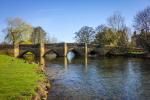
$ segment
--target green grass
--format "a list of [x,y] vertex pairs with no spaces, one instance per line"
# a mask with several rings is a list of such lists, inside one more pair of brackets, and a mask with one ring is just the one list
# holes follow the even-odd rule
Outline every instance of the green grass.
[[22,60],[11,57],[4,55],[0,55],[0,100],[30,100],[31,98],[35,93],[35,89],[36,89],[38,85],[38,81],[40,80],[44,80],[44,74],[40,73],[37,72],[38,66],[37,64],[32,64],[24,63],[24,60]]
[[144,54],[146,52],[127,52],[130,54],[138,54],[136,55],[140,54]]

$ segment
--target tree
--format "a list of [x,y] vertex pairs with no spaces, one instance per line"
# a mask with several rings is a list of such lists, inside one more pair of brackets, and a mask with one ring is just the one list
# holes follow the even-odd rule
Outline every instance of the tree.
[[97,43],[101,45],[102,46],[106,45],[110,45],[114,44],[116,36],[115,38],[115,35],[111,29],[111,28],[108,27],[104,25],[101,25],[97,27],[96,30],[95,43]]
[[107,29],[109,28],[105,25],[103,24],[102,24],[98,26],[97,26],[95,30],[96,33],[102,32]]
[[145,50],[149,51],[150,53],[150,32],[145,31],[143,30],[145,29],[141,30],[139,37],[139,42],[142,47],[146,49]]
[[147,50],[150,51],[150,7],[148,7],[143,10],[137,13],[137,14],[134,18],[134,26],[135,30],[136,30],[140,33],[139,37],[140,45]]
[[148,7],[143,10],[137,13],[137,14],[134,18],[134,25],[133,25],[135,29],[135,30],[139,31],[143,30],[147,32],[150,32],[150,7]]
[[125,28],[125,29],[121,31],[117,31],[116,35],[117,39],[117,46],[121,46],[126,47],[128,46],[128,32],[129,32],[128,28]]
[[125,20],[123,16],[119,13],[114,13],[112,16],[108,17],[108,18],[107,22],[108,20],[108,25],[111,29],[113,33],[115,35],[114,38],[115,36],[114,40],[115,38],[114,43],[116,46],[127,46],[128,42],[128,37],[129,29],[125,24]]
[[107,25],[101,25],[97,27],[96,30],[96,34],[95,41],[93,41],[101,45],[102,46],[106,45],[119,46],[127,46],[128,44],[128,37],[129,29],[126,27],[125,26],[123,30],[117,30],[115,29],[114,31],[114,28],[106,26]]
[[21,41],[28,41],[30,38],[32,31],[33,31],[31,25],[30,25],[21,19],[19,18],[9,18],[7,21],[7,27],[3,30],[6,34],[5,39],[6,40],[10,43],[14,43],[12,44],[19,43]]
[[32,28],[34,29],[34,30],[32,34],[31,40],[33,44],[37,44],[45,42],[46,38],[46,34],[48,34],[43,30],[45,29],[41,29],[43,28],[39,26],[39,27]]
[[58,42],[57,38],[53,36],[54,37],[48,36],[46,36],[45,44],[46,43],[57,43]]
[[107,22],[108,22],[108,26],[114,30],[117,31],[124,30],[125,26],[126,26],[124,21],[124,17],[122,17],[122,16],[118,11],[116,14],[115,12],[112,16],[108,17]]
[[81,43],[90,43],[94,41],[95,36],[95,32],[93,28],[92,27],[84,26],[77,32],[75,32],[75,38],[76,42]]

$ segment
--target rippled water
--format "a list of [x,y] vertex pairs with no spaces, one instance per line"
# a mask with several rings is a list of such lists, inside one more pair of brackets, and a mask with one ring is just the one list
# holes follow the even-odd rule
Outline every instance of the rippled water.
[[118,100],[150,100],[150,61],[149,59],[125,58],[121,57],[117,58],[116,57],[112,58],[77,58],[72,60],[68,60],[65,58],[58,58],[52,61],[46,61],[46,70],[49,80],[51,80],[52,87],[50,88],[48,99],[51,100],[95,100],[106,99],[113,100],[111,99]]

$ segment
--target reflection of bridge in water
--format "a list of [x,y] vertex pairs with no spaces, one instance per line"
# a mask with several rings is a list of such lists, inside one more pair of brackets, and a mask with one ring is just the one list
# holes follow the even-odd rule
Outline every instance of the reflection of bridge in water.
[[55,64],[59,64],[58,63],[63,67],[65,71],[68,71],[70,64],[71,66],[77,63],[79,63],[83,65],[84,65],[84,71],[87,72],[88,68],[88,57],[87,56],[83,57],[74,57],[71,59],[69,59],[68,55],[67,57],[63,57],[52,59],[46,59],[44,60],[44,64],[46,67],[52,65],[50,64],[54,64],[55,67]]
[[[64,61],[63,64],[64,62],[64,67],[67,72],[68,69],[68,65],[71,63],[67,57],[64,57]],[[88,64],[88,57],[86,55],[84,58],[85,71],[86,72],[87,72]],[[71,59],[72,60],[75,58]]]

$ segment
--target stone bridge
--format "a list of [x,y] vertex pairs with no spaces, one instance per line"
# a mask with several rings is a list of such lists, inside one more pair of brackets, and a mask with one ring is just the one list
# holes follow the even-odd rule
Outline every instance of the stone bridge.
[[28,52],[31,52],[37,56],[35,57],[42,57],[51,52],[55,53],[56,54],[58,55],[56,56],[62,57],[67,56],[67,53],[71,51],[75,53],[76,56],[80,56],[97,55],[104,55],[110,51],[110,48],[109,47],[101,48],[100,49],[99,45],[93,44],[77,43],[58,43],[48,44],[44,44],[40,43],[42,44],[35,44],[37,45],[31,44],[23,44],[12,46],[14,45],[0,45],[0,53],[5,53],[9,55],[13,55],[15,57],[21,57]]

